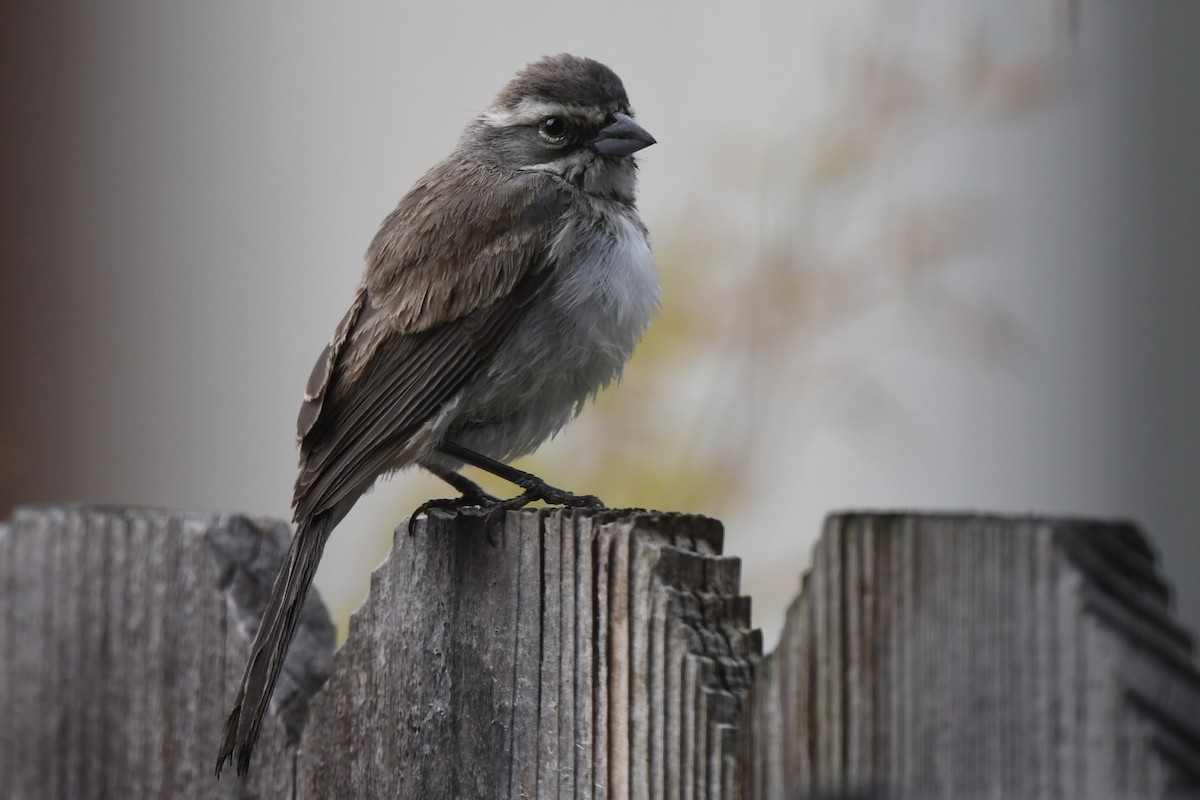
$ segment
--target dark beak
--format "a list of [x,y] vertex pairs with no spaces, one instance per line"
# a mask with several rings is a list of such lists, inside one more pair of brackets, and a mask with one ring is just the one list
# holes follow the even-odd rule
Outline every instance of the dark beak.
[[615,113],[612,122],[600,130],[593,144],[594,150],[603,155],[627,156],[644,148],[656,143],[655,139],[629,116],[621,113]]

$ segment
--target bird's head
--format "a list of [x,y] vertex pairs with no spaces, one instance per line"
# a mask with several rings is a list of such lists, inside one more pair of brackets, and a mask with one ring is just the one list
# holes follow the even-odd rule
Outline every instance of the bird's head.
[[540,171],[553,174],[590,193],[631,202],[634,194],[636,166],[630,155],[656,142],[654,138],[636,122],[621,80],[610,68],[593,60],[564,54],[544,58],[527,66],[500,92],[492,106],[468,127],[464,142],[479,149],[477,154],[495,165],[519,171]]

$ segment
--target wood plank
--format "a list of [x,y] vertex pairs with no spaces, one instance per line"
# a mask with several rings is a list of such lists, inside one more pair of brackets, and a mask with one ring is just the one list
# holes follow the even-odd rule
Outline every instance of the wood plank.
[[[144,509],[75,506],[19,509],[0,529],[0,714],[0,796],[42,798],[289,796],[292,789],[293,755],[287,750],[285,726],[269,720],[251,781],[215,780],[213,764],[230,690],[242,666],[254,614],[238,603],[268,586],[288,539],[286,525],[231,515],[177,513]],[[289,682],[313,685],[324,676],[305,673],[321,663],[307,648],[323,648],[326,669],[332,646],[333,628],[318,601],[306,610],[304,640],[288,662]],[[286,714],[292,723],[302,723],[302,703]]]
[[844,514],[829,518],[801,592],[789,612],[779,647],[763,663],[743,718],[744,796],[752,800],[876,790],[888,796],[1066,798],[1159,797],[1200,794],[1200,678],[1190,636],[1172,619],[1169,594],[1147,541],[1132,525],[1085,520],[915,514]]
[[[662,696],[669,683],[649,680],[655,597],[668,589],[708,597],[709,609],[689,621],[667,615],[664,628],[690,628],[695,657],[713,661],[706,649],[723,654],[727,676],[747,674],[761,653],[752,644],[745,604],[721,593],[736,591],[736,564],[715,554],[720,541],[711,520],[641,512],[532,510],[508,514],[489,538],[484,522],[465,514],[420,521],[412,538],[398,532],[392,554],[375,572],[370,598],[352,620],[348,640],[335,657],[333,677],[315,701],[298,756],[298,797],[324,797],[335,791],[354,796],[386,787],[388,795],[437,799],[506,796],[517,798],[662,797],[653,777],[665,773],[663,744],[650,744],[652,711],[676,703],[700,705],[723,677],[713,667],[680,702]],[[734,754],[736,737],[706,735],[697,756],[705,763],[726,763]],[[362,731],[335,726],[347,708],[363,711]],[[686,574],[668,574],[659,564],[687,558],[696,563]],[[359,753],[389,755],[370,772],[354,766],[365,757]],[[368,653],[386,653],[388,672],[362,662]],[[748,691],[748,680],[741,691],[723,697],[732,710]],[[737,721],[733,710],[724,714],[729,725]],[[376,774],[395,775],[394,784]]]

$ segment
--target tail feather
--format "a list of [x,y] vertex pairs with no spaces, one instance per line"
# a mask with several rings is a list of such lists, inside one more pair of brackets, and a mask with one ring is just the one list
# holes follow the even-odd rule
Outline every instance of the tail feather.
[[330,515],[320,515],[300,523],[285,560],[275,581],[235,701],[224,726],[216,770],[218,777],[226,761],[235,759],[238,776],[247,774],[252,752],[260,733],[262,723],[297,625],[298,620],[328,537],[338,518]]

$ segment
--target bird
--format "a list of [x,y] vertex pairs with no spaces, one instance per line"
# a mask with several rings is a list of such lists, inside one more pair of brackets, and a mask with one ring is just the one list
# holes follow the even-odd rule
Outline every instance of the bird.
[[[351,305],[311,372],[296,425],[300,463],[292,500],[296,532],[276,579],[224,729],[215,772],[231,760],[245,777],[271,696],[324,547],[333,529],[379,477],[416,465],[446,481],[460,496],[426,501],[410,517],[410,522],[433,508],[481,507],[490,515],[537,501],[569,507],[603,506],[598,497],[562,490],[507,463],[531,452],[569,423],[600,390],[615,381],[659,308],[662,289],[648,234],[636,206],[637,163],[632,155],[657,142],[636,119],[620,77],[599,61],[563,53],[531,62],[505,85],[488,109],[468,122],[452,152],[420,178],[383,222],[366,253],[364,272]],[[458,471],[469,465],[498,476],[522,490],[515,497],[499,500]]]

